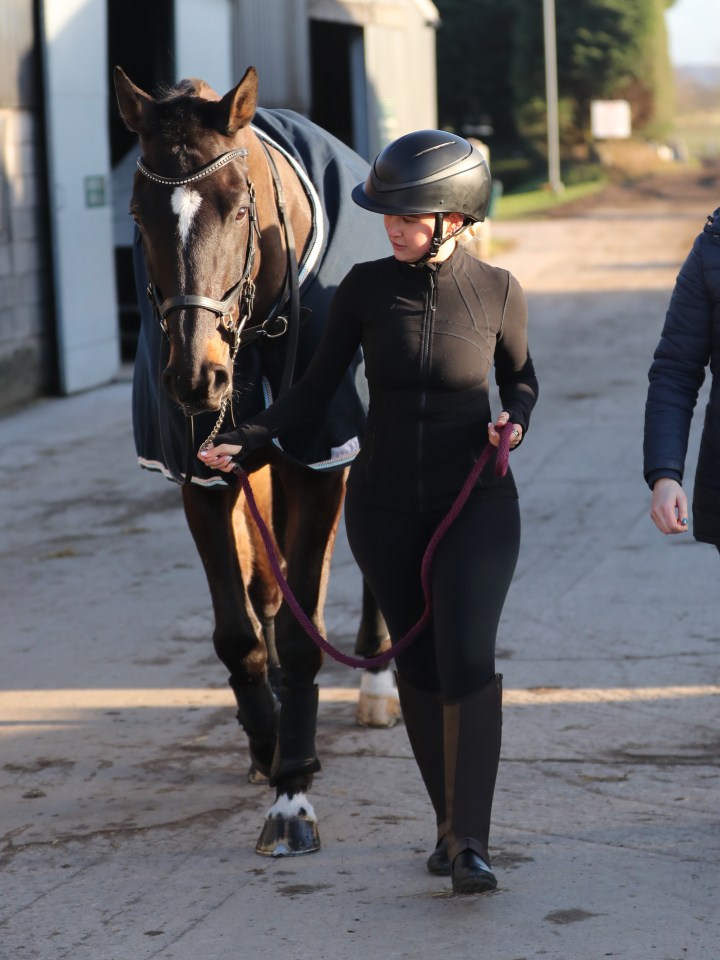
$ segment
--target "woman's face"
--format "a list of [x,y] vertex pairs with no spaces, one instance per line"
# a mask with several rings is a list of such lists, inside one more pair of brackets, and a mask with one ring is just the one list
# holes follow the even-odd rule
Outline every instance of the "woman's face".
[[[412,263],[420,259],[428,250],[433,236],[435,224],[435,214],[424,215],[384,215],[384,225],[396,259],[402,262]],[[462,222],[462,217],[455,214],[449,214],[444,217],[443,232],[446,236],[455,230]],[[441,247],[438,256],[434,259],[443,259],[453,251],[455,243],[453,241],[446,246]]]
[[433,234],[435,222],[435,215],[384,215],[384,224],[395,258],[402,262],[414,262],[421,258],[428,250]]

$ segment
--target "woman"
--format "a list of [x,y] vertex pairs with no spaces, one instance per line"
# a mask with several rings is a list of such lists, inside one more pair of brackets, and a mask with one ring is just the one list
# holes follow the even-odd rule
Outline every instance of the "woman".
[[693,495],[693,534],[696,540],[720,546],[720,379],[714,374],[720,364],[720,212],[719,208],[707,220],[703,231],[697,238],[678,276],[669,304],[662,333],[649,373],[649,385],[645,414],[644,449],[644,476],[652,491],[651,518],[663,534],[683,533],[688,529],[688,500],[682,485],[691,419],[708,364],[713,374],[709,402],[706,409]]
[[[404,635],[422,614],[421,559],[434,529],[447,512],[486,442],[498,446],[500,427],[512,422],[511,449],[522,441],[537,394],[537,382],[527,346],[527,310],[521,287],[509,273],[467,255],[456,238],[467,225],[485,218],[490,195],[491,177],[483,157],[463,137],[426,129],[400,137],[379,154],[366,182],[355,187],[352,198],[362,207],[383,215],[393,256],[354,266],[335,293],[326,332],[306,375],[280,400],[199,455],[208,466],[228,472],[233,460],[288,430],[328,402],[359,344],[363,349],[370,398],[367,431],[349,474],[345,510],[347,536],[356,561],[373,590],[394,642]],[[501,726],[501,675],[495,673],[495,633],[518,556],[520,525],[516,488],[511,473],[497,480],[491,467],[484,472],[459,517],[438,545],[432,571],[433,623],[396,660],[400,701],[410,742],[436,814],[439,841],[427,864],[432,873],[450,875],[456,893],[485,892],[497,886],[488,851],[490,816],[499,757]],[[503,409],[494,422],[491,417],[488,379],[493,363]]]

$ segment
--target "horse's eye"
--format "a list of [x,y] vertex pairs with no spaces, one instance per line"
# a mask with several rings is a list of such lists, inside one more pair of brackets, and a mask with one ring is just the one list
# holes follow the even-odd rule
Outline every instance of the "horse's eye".
[[242,207],[237,210],[236,216],[236,222],[243,222],[247,215],[247,207]]

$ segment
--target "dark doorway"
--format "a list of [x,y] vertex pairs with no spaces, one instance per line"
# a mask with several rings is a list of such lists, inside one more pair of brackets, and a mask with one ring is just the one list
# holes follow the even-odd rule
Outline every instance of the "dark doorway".
[[149,93],[156,93],[159,85],[174,83],[174,50],[173,43],[174,29],[173,18],[174,0],[108,0],[108,61],[110,70],[109,89],[111,98],[110,121],[111,162],[114,167],[136,142],[135,135],[126,129],[120,118],[116,107],[112,74],[115,66],[119,65],[136,85]]
[[310,20],[310,43],[312,96],[311,119],[364,156],[367,152],[367,131],[366,127],[363,32],[361,27],[316,20]]
[[157,93],[159,86],[173,84],[175,75],[173,36],[173,0],[107,0],[108,24],[108,57],[109,133],[113,182],[115,269],[118,300],[118,321],[122,361],[130,362],[134,359],[140,320],[135,290],[131,246],[132,230],[128,210],[137,146],[137,136],[125,127],[119,115],[115,97],[113,78],[114,66],[119,65],[136,85],[151,94]]

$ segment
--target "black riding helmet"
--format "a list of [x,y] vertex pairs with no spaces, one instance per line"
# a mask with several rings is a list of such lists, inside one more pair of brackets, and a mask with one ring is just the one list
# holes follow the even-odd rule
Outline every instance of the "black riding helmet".
[[440,130],[421,130],[402,136],[383,149],[374,162],[366,182],[355,187],[352,193],[353,200],[359,205],[373,212],[385,214],[412,215],[459,212],[469,221],[481,221],[485,219],[490,199],[491,177],[487,164],[481,153],[462,137]]
[[366,181],[353,189],[352,198],[358,205],[373,212],[392,215],[411,215],[436,214],[436,225],[431,248],[421,262],[434,256],[442,242],[442,214],[456,211],[463,215],[466,224],[485,219],[491,195],[491,174],[481,153],[462,137],[445,131],[428,129],[409,133],[390,143],[376,158]]

